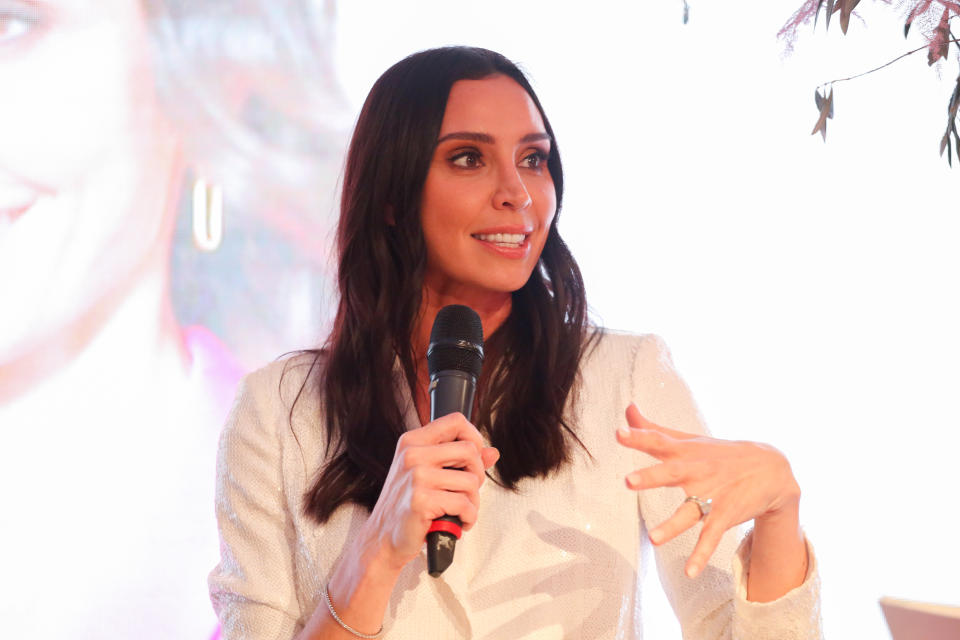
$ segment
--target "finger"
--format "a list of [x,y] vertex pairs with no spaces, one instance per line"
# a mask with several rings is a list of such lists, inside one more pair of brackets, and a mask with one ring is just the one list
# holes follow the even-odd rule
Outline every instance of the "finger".
[[723,534],[726,529],[713,513],[704,519],[704,526],[693,552],[686,565],[686,573],[688,577],[694,578],[701,572],[718,546]]
[[425,467],[419,467],[415,473],[414,483],[419,490],[437,490],[460,493],[464,495],[475,505],[479,505],[479,489],[481,482],[474,474],[456,469],[437,469]]
[[675,454],[677,441],[664,434],[654,430],[648,429],[630,428],[622,425],[617,431],[617,440],[624,445],[645,452],[658,459],[663,460]]
[[636,429],[641,429],[654,430],[676,439],[688,439],[697,437],[697,434],[692,434],[687,432],[671,429],[657,424],[647,419],[640,411],[634,402],[629,404],[626,410],[626,418],[629,425]]
[[421,514],[426,523],[444,515],[457,516],[461,521],[465,530],[470,529],[477,520],[478,508],[465,494],[440,490],[424,490],[416,493],[411,507],[414,512]]
[[464,441],[453,441],[432,445],[408,447],[401,454],[403,467],[408,470],[413,470],[422,466],[436,468],[445,467],[466,470],[479,478],[483,476],[485,468],[479,451],[472,442]]
[[674,513],[672,516],[653,529],[649,531],[649,537],[652,543],[656,545],[660,545],[668,542],[692,527],[700,520],[701,516],[699,509],[693,502],[684,502]]
[[442,417],[408,433],[416,435],[415,444],[436,444],[458,440],[468,441],[473,443],[478,450],[484,447],[483,438],[475,426],[468,421],[462,413],[456,412]]
[[627,487],[635,490],[648,489],[670,486],[681,486],[690,479],[689,466],[678,462],[666,462],[630,472],[625,478]]
[[485,469],[489,470],[492,466],[493,467],[500,458],[500,451],[494,447],[484,447],[481,452],[481,458]]

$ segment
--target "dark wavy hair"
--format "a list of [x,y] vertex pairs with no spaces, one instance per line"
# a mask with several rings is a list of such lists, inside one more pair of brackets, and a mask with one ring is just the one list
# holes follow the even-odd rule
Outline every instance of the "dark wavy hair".
[[553,145],[547,163],[556,191],[557,209],[537,268],[523,287],[513,294],[511,315],[486,342],[487,357],[478,387],[478,412],[474,423],[501,452],[494,480],[514,491],[523,478],[546,476],[569,460],[572,445],[583,446],[563,411],[577,381],[580,360],[589,342],[587,308],[581,272],[556,228],[563,192],[562,166],[553,131],[533,89],[517,66],[500,54],[480,48],[449,47],[417,52],[394,65],[377,80],[363,105],[348,152],[337,237],[339,305],[330,337],[322,349],[314,351],[322,375],[317,378],[325,421],[328,457],[305,497],[305,513],[324,523],[340,505],[354,502],[372,510],[380,494],[405,424],[394,376],[396,362],[414,398],[418,371],[411,339],[420,311],[427,252],[420,220],[421,194],[434,153],[450,89],[457,80],[506,75],[523,87],[537,107]]

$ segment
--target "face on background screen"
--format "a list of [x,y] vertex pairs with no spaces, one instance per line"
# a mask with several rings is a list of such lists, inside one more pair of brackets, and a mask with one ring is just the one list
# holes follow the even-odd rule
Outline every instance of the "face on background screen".
[[130,290],[152,261],[165,259],[169,221],[164,217],[168,197],[178,186],[178,144],[157,105],[141,3],[130,0],[0,0],[0,301],[0,365],[34,349],[55,332],[62,334],[81,330],[92,310]]
[[503,293],[517,290],[524,285],[538,262],[556,209],[554,184],[547,165],[551,144],[536,106],[523,88],[509,77],[499,75],[479,80],[462,80],[454,83],[449,95],[437,145],[424,187],[421,209],[421,221],[427,246],[427,283],[435,289]]

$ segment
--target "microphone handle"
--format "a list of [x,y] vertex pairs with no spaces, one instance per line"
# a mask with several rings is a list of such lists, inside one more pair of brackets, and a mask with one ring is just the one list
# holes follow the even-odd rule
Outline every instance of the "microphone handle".
[[[430,421],[460,411],[469,421],[471,417],[477,381],[474,376],[459,370],[444,370],[433,375],[429,386],[430,404]],[[456,541],[461,535],[462,521],[456,516],[445,515],[433,521],[427,535],[427,554],[428,574],[437,578],[452,563]]]
[[471,418],[477,381],[475,377],[465,372],[458,370],[444,370],[432,375],[429,388],[430,400],[430,420],[432,421],[454,412],[461,412],[469,421]]

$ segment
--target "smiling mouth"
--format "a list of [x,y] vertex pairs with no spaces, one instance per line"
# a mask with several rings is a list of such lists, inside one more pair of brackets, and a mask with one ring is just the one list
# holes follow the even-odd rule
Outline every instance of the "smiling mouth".
[[500,247],[509,248],[521,248],[527,240],[529,234],[517,233],[497,233],[495,234],[472,234],[472,237],[484,242],[488,242]]

